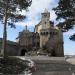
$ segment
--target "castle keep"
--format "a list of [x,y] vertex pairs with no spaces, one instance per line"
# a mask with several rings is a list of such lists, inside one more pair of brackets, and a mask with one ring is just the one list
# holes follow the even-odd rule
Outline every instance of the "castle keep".
[[[19,32],[19,35],[16,39],[17,52],[16,49],[14,48],[15,51],[11,51],[14,52],[16,51],[15,55],[25,55],[25,52],[27,52],[31,50],[35,50],[36,49],[37,50],[41,48],[41,49],[46,46],[46,47],[49,51],[55,53],[55,56],[60,56],[58,57],[64,56],[63,45],[63,34],[61,30],[62,29],[57,28],[59,27],[54,26],[54,24],[51,20],[50,22],[50,11],[49,13],[47,10],[43,11],[45,12],[41,14],[41,19],[40,23],[39,23],[36,25],[35,26],[34,32],[30,32],[27,28],[27,25],[25,28],[22,32]],[[12,49],[11,46],[9,51],[6,52],[9,54],[10,54],[10,51]],[[15,53],[11,54],[14,55],[14,54]],[[51,54],[52,57],[52,53]],[[14,44],[15,46],[15,43]],[[12,46],[13,48],[13,45]]]

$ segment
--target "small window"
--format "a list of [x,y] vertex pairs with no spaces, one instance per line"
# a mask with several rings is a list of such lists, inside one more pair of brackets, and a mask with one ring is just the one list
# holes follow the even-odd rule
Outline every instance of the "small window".
[[52,32],[50,32],[50,35],[52,35]]
[[46,22],[45,23],[46,25]]
[[48,32],[46,32],[46,35],[48,35]]
[[43,35],[42,31],[41,34],[42,35]]
[[48,15],[44,14],[44,18],[45,17]]
[[53,35],[55,35],[55,32],[53,32]]
[[42,33],[45,35],[45,32]]

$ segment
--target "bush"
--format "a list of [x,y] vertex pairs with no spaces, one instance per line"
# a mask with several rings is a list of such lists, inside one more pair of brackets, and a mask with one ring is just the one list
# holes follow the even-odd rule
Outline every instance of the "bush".
[[25,61],[18,58],[13,57],[9,57],[7,58],[3,59],[5,58],[0,58],[0,73],[4,75],[5,73],[5,75],[12,74],[23,74],[23,70],[24,71],[28,68],[29,68],[27,64],[28,62],[29,61]]

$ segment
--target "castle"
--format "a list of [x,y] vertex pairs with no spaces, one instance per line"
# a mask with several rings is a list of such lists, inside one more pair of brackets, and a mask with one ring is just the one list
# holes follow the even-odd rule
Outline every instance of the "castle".
[[[50,22],[50,12],[49,12],[45,9],[44,13],[41,14],[41,19],[40,24],[39,22],[36,26],[35,24],[34,32],[30,32],[27,28],[27,25],[25,28],[22,32],[19,32],[19,36],[16,38],[16,42],[13,42],[13,44],[10,40],[7,45],[8,50],[7,48],[7,53],[10,55],[25,55],[25,52],[27,52],[34,49],[35,50],[36,49],[37,50],[41,48],[41,49],[46,46],[47,49],[51,52],[55,53],[55,56],[61,57],[64,56],[63,43],[63,34],[61,30],[62,29],[57,28],[59,27],[54,26],[54,24],[51,20]],[[1,44],[0,46],[1,48]],[[13,46],[13,50],[12,48]]]

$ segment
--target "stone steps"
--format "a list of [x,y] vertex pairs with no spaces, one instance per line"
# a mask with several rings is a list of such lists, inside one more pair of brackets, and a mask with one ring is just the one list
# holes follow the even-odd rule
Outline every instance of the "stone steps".
[[34,61],[36,65],[36,71],[32,73],[34,74],[31,75],[75,75],[75,74],[72,73],[75,72],[75,65],[73,65],[67,62],[63,59],[59,58],[49,58],[51,59],[47,58],[42,58],[44,59],[38,58],[39,59],[35,60]]
[[75,73],[74,72],[66,71],[58,72],[55,71],[51,72],[35,72],[31,75],[75,75]]
[[[73,72],[75,72],[75,65],[69,64],[71,63],[66,62],[64,57],[51,57],[41,56],[43,57],[39,56],[35,56],[31,57],[26,57],[26,59],[30,59],[35,63],[36,71],[31,74],[34,75],[75,75]],[[21,57],[20,56],[20,58],[21,58]],[[22,58],[23,58],[23,57],[22,56]],[[25,58],[25,57],[24,56],[24,58]]]
[[41,64],[36,64],[36,67],[38,71],[48,71],[46,72],[51,71],[67,71],[71,70],[74,71],[75,69],[75,65],[68,64],[64,64],[60,63],[62,64],[56,63],[44,63],[46,64],[43,63]]

